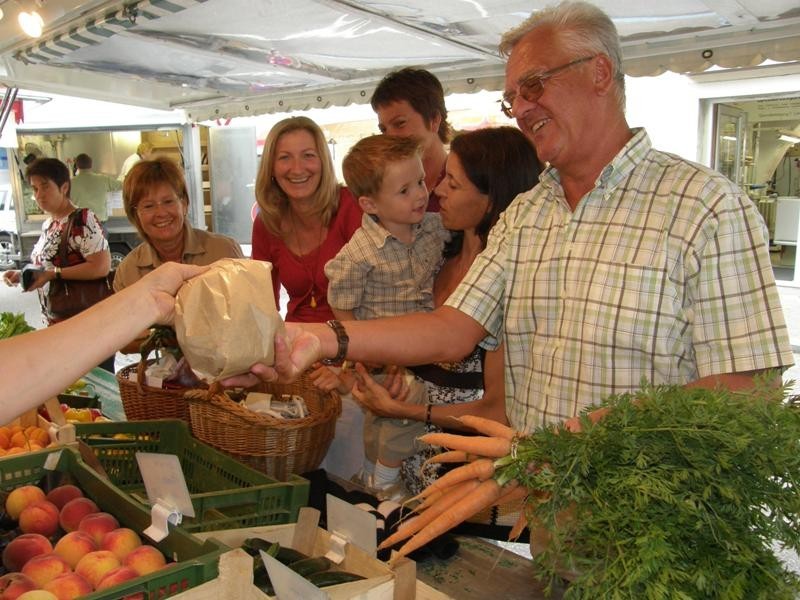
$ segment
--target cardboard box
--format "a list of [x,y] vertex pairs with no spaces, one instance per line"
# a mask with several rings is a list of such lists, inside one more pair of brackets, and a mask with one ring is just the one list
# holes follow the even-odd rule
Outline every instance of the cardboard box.
[[[252,584],[252,557],[240,549],[234,549],[220,556],[218,577],[206,583],[171,597],[170,600],[262,600],[268,597]],[[418,579],[415,583],[415,600],[451,600],[451,597],[439,592]],[[351,598],[373,598],[369,595],[348,596],[348,597]],[[325,588],[325,592],[329,592],[334,588]],[[342,597],[330,595],[337,598]]]
[[[326,587],[324,590],[332,600],[409,600],[415,598],[425,600],[445,600],[447,596],[416,580],[416,569],[414,561],[402,559],[393,567],[371,556],[353,544],[344,543],[329,532],[318,527],[319,512],[310,508],[301,508],[297,524],[270,526],[195,533],[199,539],[213,538],[230,547],[240,547],[244,540],[250,537],[259,537],[293,548],[310,556],[322,556],[334,549],[343,549],[344,558],[337,568],[364,576],[363,580]],[[214,598],[248,598],[263,600],[270,598],[252,584],[252,558],[241,550],[236,550],[242,554],[230,554],[225,561],[227,566],[223,570],[223,560],[220,561],[220,579],[231,578],[227,586],[223,580],[215,590],[209,585],[209,590],[227,594],[236,587],[235,579],[247,582],[246,589]]]

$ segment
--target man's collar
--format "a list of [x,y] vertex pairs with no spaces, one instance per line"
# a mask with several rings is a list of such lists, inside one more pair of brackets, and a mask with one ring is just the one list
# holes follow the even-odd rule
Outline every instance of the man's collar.
[[596,187],[613,188],[623,180],[645,157],[652,148],[651,140],[644,128],[631,128],[632,136],[612,160],[601,172],[595,184]]
[[[595,182],[595,187],[613,187],[629,174],[633,168],[640,163],[652,148],[651,140],[644,128],[631,128],[632,136],[609,163],[602,169]],[[557,168],[549,164],[539,177],[542,182],[548,181],[560,184],[561,179]]]

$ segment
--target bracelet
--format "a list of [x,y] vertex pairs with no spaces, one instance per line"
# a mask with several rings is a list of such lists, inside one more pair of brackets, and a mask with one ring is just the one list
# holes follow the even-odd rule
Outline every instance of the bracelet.
[[335,332],[337,339],[338,347],[336,356],[332,358],[321,359],[322,364],[329,365],[336,365],[341,363],[346,358],[349,342],[349,338],[342,324],[337,320],[330,320],[325,323]]
[[56,266],[54,267],[55,277],[58,281],[62,279],[62,270],[60,266]]
[[426,411],[425,426],[430,427],[432,423],[431,422],[431,416],[433,403],[428,403],[427,406]]

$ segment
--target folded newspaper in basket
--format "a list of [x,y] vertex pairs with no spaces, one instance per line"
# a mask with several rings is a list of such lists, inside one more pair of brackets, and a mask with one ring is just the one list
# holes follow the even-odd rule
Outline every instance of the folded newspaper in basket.
[[304,400],[301,396],[295,395],[283,394],[277,398],[272,394],[260,392],[250,392],[241,403],[242,405],[256,413],[267,415],[280,419],[298,419],[306,417],[309,413]]
[[176,299],[175,328],[179,345],[194,372],[202,379],[209,382],[244,373],[256,362],[274,363],[274,336],[283,331],[283,322],[276,308],[274,296],[271,292],[271,264],[263,261],[244,259],[222,259],[212,264],[208,271],[186,282],[179,290]]

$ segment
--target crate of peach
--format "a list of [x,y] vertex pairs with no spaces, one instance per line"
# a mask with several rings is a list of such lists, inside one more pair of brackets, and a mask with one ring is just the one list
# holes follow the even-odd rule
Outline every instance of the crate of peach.
[[46,428],[38,425],[25,425],[18,423],[10,425],[0,426],[0,457],[13,456],[24,454],[46,448],[53,444],[50,434]]
[[54,446],[75,442],[74,428],[70,425],[55,425],[37,413],[37,409],[31,409],[5,425],[0,426],[0,462],[7,457],[12,457],[33,452],[38,452]]
[[162,598],[177,594],[217,577],[219,556],[228,549],[214,540],[201,542],[181,528],[171,528],[168,536],[159,543],[153,543],[140,533],[150,525],[150,514],[84,464],[72,448],[56,448],[10,457],[0,462],[0,490],[4,511],[0,519],[0,541],[3,573],[0,577],[0,598],[15,598],[28,591],[42,590],[35,598],[106,600],[121,598]]

